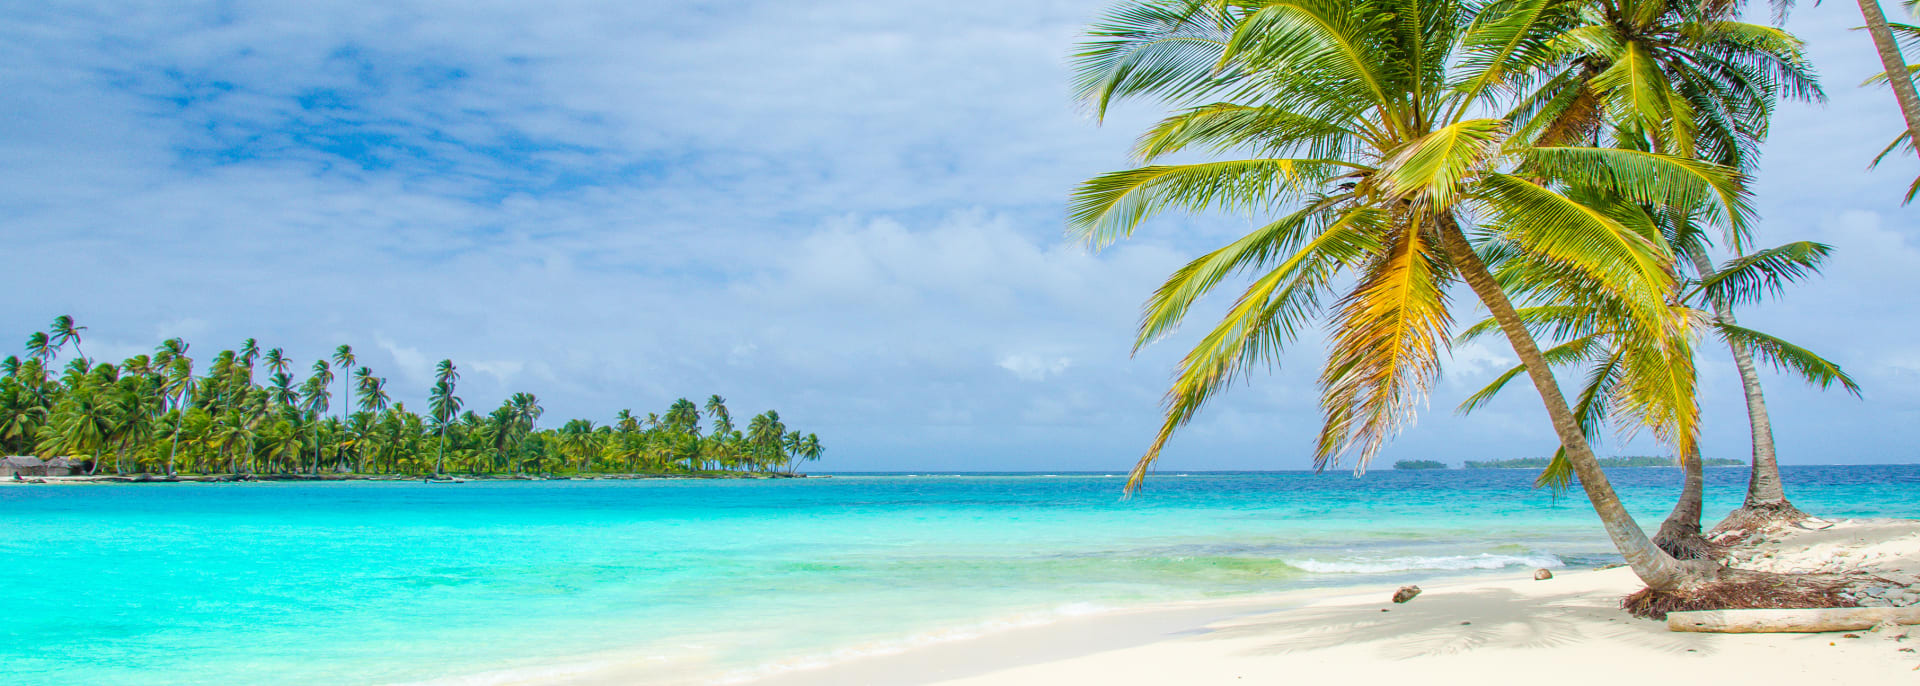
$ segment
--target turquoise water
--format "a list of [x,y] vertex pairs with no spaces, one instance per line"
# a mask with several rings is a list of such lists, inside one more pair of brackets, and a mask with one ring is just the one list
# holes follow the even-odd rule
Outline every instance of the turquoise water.
[[[0,599],[0,684],[370,684],[449,679],[473,684],[619,663],[658,684],[732,679],[1132,605],[1431,575],[1440,571],[1594,565],[1615,560],[1583,498],[1561,498],[1530,488],[1526,471],[1441,472],[1199,474],[1158,476],[1134,500],[1119,499],[1120,479],[1109,475],[838,476],[828,479],[749,481],[66,485],[0,487],[0,565],[11,583]],[[1920,517],[1920,467],[1788,467],[1789,492],[1803,509],[1831,517]],[[1670,505],[1679,476],[1672,469],[1615,470],[1615,484],[1650,528]],[[1710,514],[1736,505],[1745,470],[1710,469]]]

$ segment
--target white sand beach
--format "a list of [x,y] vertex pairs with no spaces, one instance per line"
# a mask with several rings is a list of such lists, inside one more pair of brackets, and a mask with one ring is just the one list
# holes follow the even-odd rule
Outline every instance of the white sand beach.
[[[1706,634],[1670,632],[1664,622],[1635,619],[1616,608],[1620,598],[1640,587],[1629,569],[1570,571],[1536,582],[1530,572],[1422,584],[1425,592],[1403,606],[1389,602],[1394,586],[1305,591],[1252,599],[1103,615],[789,673],[753,682],[759,686],[938,684],[945,686],[1005,686],[1325,683],[1495,684],[1546,682],[1559,684],[1681,683],[1890,684],[1920,682],[1920,627],[1823,634]],[[1860,571],[1903,581],[1892,593],[1898,594],[1920,568],[1920,523],[1910,521],[1842,521],[1828,529],[1775,531],[1742,547],[1736,558],[1771,571]]]

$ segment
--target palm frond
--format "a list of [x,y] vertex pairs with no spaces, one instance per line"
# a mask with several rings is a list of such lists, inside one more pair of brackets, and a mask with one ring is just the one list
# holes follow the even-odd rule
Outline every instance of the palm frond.
[[1799,241],[1755,252],[1729,261],[1713,274],[1703,278],[1699,286],[1710,298],[1736,305],[1755,304],[1766,296],[1779,296],[1788,284],[1819,272],[1821,264],[1831,251],[1828,245],[1809,241]]
[[1723,339],[1746,347],[1777,370],[1796,373],[1813,386],[1824,389],[1838,383],[1851,394],[1860,397],[1861,389],[1838,365],[1812,352],[1771,335],[1734,325],[1716,322],[1712,325]]

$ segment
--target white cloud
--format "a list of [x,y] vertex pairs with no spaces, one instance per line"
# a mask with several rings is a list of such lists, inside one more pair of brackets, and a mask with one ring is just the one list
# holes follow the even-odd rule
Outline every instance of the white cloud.
[[1051,357],[1029,354],[1012,354],[1001,357],[996,365],[1010,372],[1023,381],[1041,381],[1050,376],[1060,375],[1072,365],[1072,359],[1067,357]]

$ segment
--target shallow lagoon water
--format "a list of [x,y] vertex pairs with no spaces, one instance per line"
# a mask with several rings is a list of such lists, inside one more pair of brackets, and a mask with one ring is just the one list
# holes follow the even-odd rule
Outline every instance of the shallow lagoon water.
[[[1528,470],[1450,470],[1429,472],[1161,474],[1137,498],[1121,499],[1118,475],[838,475],[829,479],[728,481],[180,484],[8,486],[0,489],[0,564],[13,582],[0,599],[0,684],[367,684],[449,680],[472,683],[620,663],[662,682],[729,680],[1134,605],[1473,571],[1595,565],[1617,560],[1583,497],[1532,489]],[[1920,466],[1787,467],[1789,493],[1802,508],[1829,517],[1920,517]],[[1610,476],[1649,529],[1670,507],[1680,477],[1673,469],[1622,469]],[[1747,474],[1744,469],[1709,469],[1709,514],[1735,507]]]

